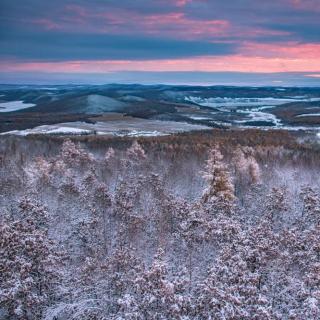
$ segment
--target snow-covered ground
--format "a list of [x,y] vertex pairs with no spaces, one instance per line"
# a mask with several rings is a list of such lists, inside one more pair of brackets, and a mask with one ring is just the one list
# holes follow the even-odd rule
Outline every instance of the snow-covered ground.
[[22,101],[12,101],[8,102],[0,103],[0,112],[10,112],[17,111],[23,109],[29,108],[35,106],[35,104],[29,103],[25,103]]
[[320,113],[311,113],[309,114],[300,114],[295,117],[319,117],[320,115]]
[[54,125],[45,125],[36,127],[32,129],[18,130],[2,133],[2,135],[12,134],[15,135],[46,134],[51,135],[79,135],[94,134],[103,135],[126,136],[159,136],[182,132],[198,130],[207,130],[211,128],[203,125],[196,125],[185,123],[169,121],[147,120],[141,119],[130,118],[121,120],[100,121],[93,124],[82,122],[78,122],[62,123]]
[[[189,97],[185,97],[185,100],[198,104],[198,105],[215,108],[245,107],[270,106],[275,106],[287,103],[296,102],[307,102],[320,101],[320,98],[299,97],[298,99],[293,97],[283,98],[275,98],[271,97],[263,98],[238,98],[220,97],[204,98],[192,96],[187,96]],[[227,111],[224,108],[223,111]]]
[[[193,96],[189,96],[184,99],[202,106],[218,109],[219,112],[235,116],[240,116],[240,118],[232,121],[235,124],[241,124],[253,122],[266,122],[275,127],[282,127],[281,120],[267,110],[280,105],[292,102],[307,102],[320,101],[320,98],[311,98],[307,96],[298,96],[282,98],[275,98],[271,97],[263,98],[234,98],[222,97],[204,98]],[[320,114],[308,114],[299,116],[313,116],[320,115]]]
[[281,124],[281,120],[276,117],[275,115],[268,113],[260,111],[251,111],[245,114],[248,116],[248,119],[241,120],[237,120],[234,122],[239,123],[256,122],[260,122],[260,121],[264,122],[268,122],[273,124],[275,126],[280,126]]
[[63,125],[68,125],[67,123],[65,124],[61,124],[61,126],[60,127],[56,125],[45,125],[36,127],[32,129],[10,131],[2,133],[0,135],[15,135],[26,136],[32,134],[37,134],[68,135],[80,135],[94,133],[94,131],[93,131],[82,129],[75,127],[67,127]]
[[90,130],[80,129],[81,128],[63,127],[64,126],[52,129],[50,129],[45,133],[52,134],[88,134],[91,132]]
[[211,118],[207,116],[202,116],[192,115],[188,115],[189,118],[193,120],[201,120],[199,121],[204,120],[210,120]]

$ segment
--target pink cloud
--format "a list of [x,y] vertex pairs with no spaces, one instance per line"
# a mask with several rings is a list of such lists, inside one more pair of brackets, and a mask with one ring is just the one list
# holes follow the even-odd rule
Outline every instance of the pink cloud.
[[[107,34],[111,33],[124,34],[133,33],[137,35],[146,34],[158,35],[173,38],[182,38],[188,40],[204,39],[209,40],[214,40],[220,37],[234,39],[237,34],[246,36],[246,38],[253,39],[262,36],[283,36],[290,35],[289,32],[233,25],[230,21],[223,19],[205,19],[197,20],[186,15],[181,8],[177,7],[175,11],[167,13],[151,14],[143,14],[137,11],[127,10],[123,8],[112,8],[112,10],[104,10],[100,11],[95,8],[88,8],[78,5],[72,5],[64,6],[64,12],[56,19],[58,22],[43,18],[35,20],[32,22],[43,26],[47,29],[58,29],[67,31],[93,33],[100,33]],[[185,5],[190,0],[174,0],[177,6]]]
[[192,1],[193,0],[176,0],[175,2],[176,6],[181,7],[185,6],[186,4]]
[[[177,37],[184,37],[184,39],[192,39],[207,36],[212,37],[221,35],[225,35],[229,32],[231,27],[229,21],[221,19],[198,20],[187,17],[181,10],[163,14],[145,14],[135,11],[123,9],[113,9],[109,11],[98,11],[93,8],[89,9],[78,5],[67,5],[63,14],[56,19],[58,23],[47,19],[38,19],[33,22],[43,25],[48,29],[59,28],[65,30],[74,30],[78,32],[112,33],[125,34],[133,32],[137,34],[158,34],[162,36]],[[175,2],[179,5],[187,4],[188,0]],[[77,27],[75,30],[75,24]]]
[[319,0],[287,0],[293,7],[297,9],[304,10],[320,11],[320,4]]
[[230,23],[225,20],[197,20],[191,19],[186,17],[184,13],[180,12],[173,12],[175,13],[163,14],[151,15],[143,17],[137,17],[136,22],[140,24],[148,33],[168,33],[172,32],[175,34],[184,34],[186,38],[193,38],[194,36],[205,35],[221,35],[226,33],[230,28]]
[[281,45],[277,44],[265,44],[261,43],[245,42],[240,50],[243,55],[252,56],[258,56],[274,58],[299,59],[311,59],[320,60],[320,44],[304,44],[293,42],[289,42]]
[[185,39],[195,39],[195,38],[208,35],[213,37],[219,35],[225,35],[230,29],[230,25],[229,21],[220,19],[212,20],[197,20],[186,17],[184,13],[180,11],[163,14],[155,14],[145,15],[135,12],[121,10],[117,11],[96,13],[91,17],[100,21],[98,31],[102,33],[114,32],[123,33],[134,32],[142,34],[156,34],[174,37],[182,37]]
[[70,4],[65,6],[65,10],[72,12],[72,13],[82,17],[87,17],[89,15],[86,9],[86,8],[83,7],[78,5]]
[[35,19],[31,20],[31,23],[42,27],[47,30],[58,30],[62,28],[62,26],[55,22],[51,20],[44,18],[38,18],[40,19]]
[[273,73],[274,72],[320,72],[320,60],[316,55],[307,57],[300,56],[284,57],[248,56],[238,54],[229,56],[215,57],[199,57],[184,59],[158,60],[137,61],[123,60],[81,61],[53,62],[2,62],[0,66],[2,71],[45,72],[82,73],[101,73],[123,71],[191,71],[217,72],[221,71]]
[[304,76],[315,78],[320,78],[320,74],[307,74]]

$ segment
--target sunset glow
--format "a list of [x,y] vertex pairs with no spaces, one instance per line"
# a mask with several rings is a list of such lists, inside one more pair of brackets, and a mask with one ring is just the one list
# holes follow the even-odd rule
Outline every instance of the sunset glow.
[[320,72],[320,27],[319,20],[320,8],[318,0],[283,0],[266,4],[258,3],[254,0],[236,1],[199,0],[123,1],[57,1],[53,3],[47,1],[27,0],[22,4],[15,1],[3,0],[1,4],[1,35],[0,64],[2,72],[11,74],[18,73],[65,73],[70,74],[85,73],[98,74],[127,71],[160,72],[229,72],[264,73],[311,72],[316,74]]

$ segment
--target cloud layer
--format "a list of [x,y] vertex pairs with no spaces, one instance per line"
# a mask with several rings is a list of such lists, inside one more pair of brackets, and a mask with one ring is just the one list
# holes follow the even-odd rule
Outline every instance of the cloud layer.
[[0,67],[7,72],[49,72],[96,73],[124,71],[179,71],[191,71],[216,72],[223,71],[254,72],[320,72],[320,0],[283,0],[273,1],[239,0],[118,0],[58,0],[54,1],[40,0],[28,0],[22,1],[2,0],[0,4]]

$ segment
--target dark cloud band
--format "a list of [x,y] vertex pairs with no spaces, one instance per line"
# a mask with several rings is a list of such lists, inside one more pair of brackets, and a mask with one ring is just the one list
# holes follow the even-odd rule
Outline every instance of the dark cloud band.
[[3,57],[27,60],[33,59],[38,60],[52,61],[81,60],[127,60],[162,59],[169,59],[208,55],[213,56],[231,54],[235,52],[235,45],[224,43],[215,43],[158,38],[129,36],[122,35],[90,34],[90,35],[47,32],[46,33],[24,34],[15,37],[15,41],[10,37],[3,37],[0,41],[0,55]]

